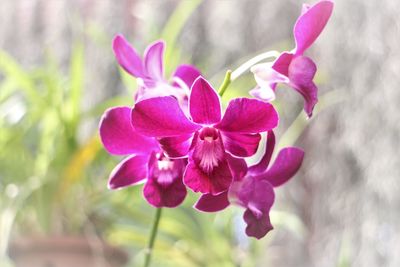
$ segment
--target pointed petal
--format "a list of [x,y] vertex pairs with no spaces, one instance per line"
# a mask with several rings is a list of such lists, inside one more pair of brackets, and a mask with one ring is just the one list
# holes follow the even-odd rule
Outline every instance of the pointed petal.
[[275,135],[273,131],[269,131],[267,135],[267,139],[266,143],[265,152],[263,156],[260,161],[256,164],[250,167],[249,166],[249,171],[253,174],[259,174],[265,172],[267,169],[274,150],[275,144]]
[[219,97],[215,90],[212,87],[203,77],[198,77],[200,78],[196,79],[192,87],[191,92],[189,99],[189,103],[190,113],[194,122],[201,124],[213,124],[219,122],[221,118],[221,106]]
[[128,186],[133,185],[140,182],[146,178],[147,174],[147,167],[149,156],[147,155],[136,155],[127,158],[115,167],[110,175],[109,181],[108,185],[109,189],[116,189]]
[[304,53],[304,51],[312,45],[318,37],[326,25],[332,13],[334,4],[333,5],[333,1],[325,0],[326,1],[321,1],[311,7],[304,9],[303,7],[303,13],[298,19],[294,27],[294,36],[296,44],[296,55],[300,55]]
[[161,138],[159,141],[160,145],[166,155],[170,158],[178,158],[187,157],[188,155],[192,140],[193,136],[192,134],[188,134],[190,135],[185,135],[170,137]]
[[[189,89],[191,88],[195,80],[200,76],[201,76],[201,72],[195,67],[191,65],[183,64],[179,65],[172,76],[174,80],[177,78],[184,82]],[[174,81],[173,86],[178,87],[180,87],[180,84]]]
[[167,186],[163,186],[158,183],[153,179],[149,179],[146,183],[144,187],[143,192],[144,196],[148,203],[158,208],[163,207],[167,207],[172,208],[176,207],[182,203],[185,198],[187,194],[186,188],[181,179],[175,179],[172,183]]
[[120,66],[126,71],[135,77],[143,77],[144,75],[142,60],[136,51],[128,42],[123,35],[118,35],[114,37],[113,44],[113,50],[116,58]]
[[229,205],[228,195],[227,191],[217,195],[207,194],[203,194],[198,200],[194,206],[197,210],[205,212],[215,212],[220,211],[228,207]]
[[300,93],[303,97],[305,102],[304,105],[304,109],[310,118],[315,105],[318,101],[318,90],[316,85],[314,84],[313,79],[317,69],[315,63],[309,58],[304,56],[300,56],[293,59],[290,65],[289,70],[289,78],[294,89]]
[[191,134],[202,127],[193,123],[184,114],[175,98],[167,96],[168,97],[157,97],[141,101],[135,105],[132,111],[132,115],[131,116],[133,128],[138,132],[144,135],[152,137],[165,137]]
[[157,41],[152,44],[148,46],[144,54],[144,65],[148,76],[153,79],[157,81],[162,81],[164,76],[163,56],[164,52],[165,44],[163,41]]
[[280,151],[274,163],[268,171],[261,178],[266,180],[275,187],[282,185],[295,175],[301,166],[304,156],[304,151],[298,148],[292,147],[288,147],[290,148],[285,148]]
[[235,156],[240,157],[248,157],[254,155],[257,151],[259,143],[261,139],[261,134],[243,134],[228,132],[223,132],[221,134],[225,149],[230,153]]
[[137,153],[147,152],[157,148],[157,142],[152,138],[146,137],[134,131],[133,127],[131,125],[131,108],[127,107],[115,107],[107,110],[103,115],[101,119],[99,129],[101,140],[105,148],[110,154],[119,155],[125,155]]
[[227,190],[232,182],[232,175],[230,171],[229,167],[226,161],[219,162],[219,166],[215,167],[212,172],[207,174],[203,172],[200,168],[196,166],[194,162],[190,162],[187,167],[184,176],[184,183],[195,192],[199,192],[205,194],[210,193],[216,195]]
[[214,126],[215,127],[225,132],[248,133],[258,133],[270,130],[274,128],[278,125],[278,114],[272,105],[255,99],[241,98],[237,98],[230,101],[225,113],[225,114],[220,123]]

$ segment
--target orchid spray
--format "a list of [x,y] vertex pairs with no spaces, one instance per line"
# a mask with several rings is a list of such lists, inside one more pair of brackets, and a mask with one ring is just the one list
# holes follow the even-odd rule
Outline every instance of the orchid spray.
[[[282,185],[295,175],[303,161],[304,153],[302,149],[294,147],[280,149],[272,165],[271,163],[276,140],[274,130],[278,126],[279,116],[272,103],[275,98],[275,90],[278,84],[285,84],[294,89],[304,97],[304,109],[308,117],[312,116],[313,109],[318,100],[317,85],[312,81],[317,69],[315,62],[304,54],[320,34],[330,18],[334,3],[330,0],[323,0],[313,5],[304,5],[302,12],[294,27],[295,48],[289,52],[270,51],[259,55],[245,63],[233,72],[228,71],[224,80],[217,92],[196,67],[189,65],[179,65],[169,81],[165,78],[163,57],[165,46],[164,41],[158,41],[148,46],[142,58],[122,35],[117,35],[113,42],[113,48],[117,61],[126,72],[137,78],[138,88],[135,97],[135,105],[131,107],[114,107],[105,112],[100,123],[100,134],[103,145],[110,154],[127,156],[113,171],[109,179],[109,189],[115,189],[144,183],[143,194],[148,203],[157,209],[144,266],[149,266],[162,208],[175,208],[184,201],[188,189],[200,194],[198,201],[194,205],[195,209],[205,212],[217,212],[226,208],[233,204],[245,208],[243,219],[247,225],[246,234],[259,239],[265,236],[272,228],[269,213],[275,199],[274,188]],[[231,99],[225,111],[221,107],[221,98],[232,82],[250,69],[253,73],[258,86],[249,92],[254,98],[239,98]],[[262,133],[266,133],[266,144],[264,154],[257,164],[248,166],[245,159],[257,153],[262,137]],[[259,62],[272,57],[272,62]]]

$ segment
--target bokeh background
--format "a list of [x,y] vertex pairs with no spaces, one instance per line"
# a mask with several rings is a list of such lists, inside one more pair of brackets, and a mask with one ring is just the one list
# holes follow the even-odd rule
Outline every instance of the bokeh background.
[[[141,266],[154,209],[142,200],[140,187],[111,192],[106,189],[108,175],[119,159],[108,155],[102,148],[97,137],[97,126],[102,113],[108,106],[131,105],[136,82],[118,68],[111,49],[111,40],[116,33],[123,33],[140,52],[152,41],[162,38],[167,41],[168,48],[166,57],[169,73],[179,63],[195,63],[215,86],[219,85],[226,70],[235,68],[255,54],[273,49],[281,52],[293,48],[292,28],[301,8],[302,0],[186,0],[182,1],[138,0],[1,0],[0,12],[0,266],[14,266],[13,259],[37,252],[39,246],[49,251],[48,244],[63,244],[69,249],[85,243],[80,239],[89,240],[89,252],[95,259],[89,266],[121,266],[127,257],[126,266]],[[320,100],[314,119],[306,120],[302,111],[302,99],[293,91],[285,87],[279,88],[277,105],[282,117],[277,134],[281,146],[294,144],[305,148],[306,157],[300,172],[284,187],[277,190],[278,198],[273,208],[272,219],[275,229],[259,242],[244,236],[240,209],[233,208],[216,215],[197,213],[191,207],[197,197],[193,193],[179,209],[165,210],[157,242],[153,266],[245,266],[392,267],[400,266],[400,142],[400,44],[400,2],[391,0],[337,0],[332,18],[323,33],[307,54],[315,59],[319,68],[316,80],[320,89]],[[249,73],[234,82],[224,97],[225,102],[233,96],[244,96],[256,84]],[[59,262],[68,260],[59,256],[59,260],[44,266],[64,266]]]

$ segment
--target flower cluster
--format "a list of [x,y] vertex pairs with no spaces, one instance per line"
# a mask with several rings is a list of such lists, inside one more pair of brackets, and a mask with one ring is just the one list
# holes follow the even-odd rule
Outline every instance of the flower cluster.
[[[110,154],[127,156],[112,172],[109,181],[109,188],[116,189],[145,182],[143,192],[145,199],[154,207],[176,207],[184,201],[188,189],[201,194],[194,207],[198,210],[206,212],[221,211],[233,203],[244,208],[244,220],[247,225],[246,234],[258,238],[265,236],[272,228],[269,216],[269,212],[274,201],[274,187],[280,186],[294,176],[302,164],[304,153],[301,149],[294,147],[286,147],[278,152],[273,164],[270,164],[275,145],[275,136],[273,131],[278,125],[279,116],[271,102],[275,97],[274,91],[278,83],[284,83],[293,88],[304,97],[306,114],[311,117],[313,108],[317,102],[317,88],[313,81],[317,66],[310,58],[303,55],[323,30],[332,12],[333,2],[329,0],[323,0],[312,6],[305,6],[294,27],[295,50],[288,52],[283,52],[274,62],[255,65],[251,68],[258,86],[249,92],[256,98],[236,98],[231,100],[224,112],[221,105],[221,97],[207,80],[203,77],[198,69],[190,65],[180,65],[168,81],[164,76],[163,56],[165,45],[162,41],[155,42],[147,48],[142,59],[132,46],[120,35],[116,36],[113,42],[114,53],[121,67],[137,79],[138,89],[133,107],[115,107],[106,111],[100,122],[100,134],[103,145]],[[257,151],[262,138],[261,133],[267,133],[264,155],[256,165],[248,166],[245,159],[254,155]]]

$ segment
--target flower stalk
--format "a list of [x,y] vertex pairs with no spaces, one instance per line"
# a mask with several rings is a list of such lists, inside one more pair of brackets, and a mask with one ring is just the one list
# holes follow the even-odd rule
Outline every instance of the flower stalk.
[[157,208],[153,223],[152,229],[151,230],[150,237],[148,245],[146,249],[146,253],[145,258],[144,267],[149,267],[151,262],[152,254],[154,245],[158,230],[158,228],[162,213],[162,208]]
[[226,90],[230,84],[232,80],[231,81],[231,77],[232,71],[230,70],[229,69],[226,73],[225,77],[223,81],[223,82],[218,90],[218,94],[222,97]]

